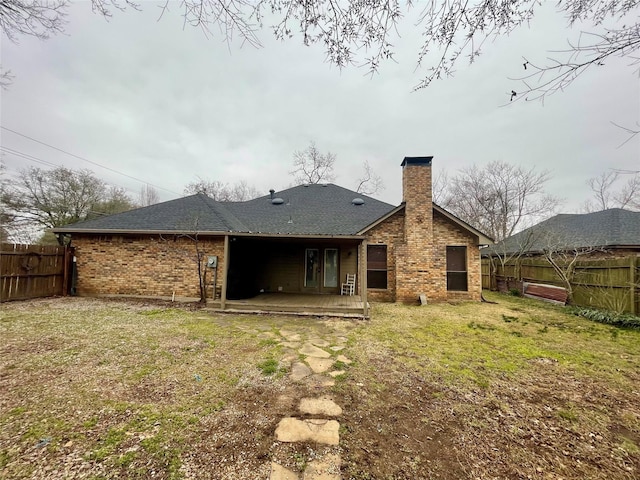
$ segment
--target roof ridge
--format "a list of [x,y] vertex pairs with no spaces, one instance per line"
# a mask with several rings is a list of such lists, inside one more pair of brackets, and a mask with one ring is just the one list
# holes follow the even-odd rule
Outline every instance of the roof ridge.
[[218,201],[202,193],[198,193],[199,197],[211,211],[221,219],[227,228],[228,231],[249,231],[245,224],[224,206],[223,202]]

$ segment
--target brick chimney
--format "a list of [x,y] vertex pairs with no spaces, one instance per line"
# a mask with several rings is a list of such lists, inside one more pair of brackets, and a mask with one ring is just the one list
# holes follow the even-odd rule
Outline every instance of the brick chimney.
[[426,224],[430,227],[432,223],[432,156],[425,156],[423,157],[405,157],[401,164],[403,169],[402,176],[403,187],[402,192],[406,210],[405,215],[411,218],[409,225],[414,227],[418,225]]
[[434,264],[432,188],[432,155],[422,157],[405,157],[402,162],[403,202],[405,206],[404,235],[405,243],[398,249],[399,261],[397,276],[397,300],[405,302],[416,302],[419,294],[429,295],[433,290],[433,277],[432,273]]

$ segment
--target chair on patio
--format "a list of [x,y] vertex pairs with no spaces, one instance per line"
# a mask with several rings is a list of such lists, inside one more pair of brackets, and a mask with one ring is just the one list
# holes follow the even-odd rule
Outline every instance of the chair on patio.
[[341,295],[348,295],[353,296],[355,292],[356,274],[347,274],[346,282],[341,284]]

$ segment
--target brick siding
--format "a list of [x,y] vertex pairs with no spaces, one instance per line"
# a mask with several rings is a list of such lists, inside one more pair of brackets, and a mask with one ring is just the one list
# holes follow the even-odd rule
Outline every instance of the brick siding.
[[[77,295],[124,295],[158,297],[179,297],[200,298],[195,248],[195,242],[185,237],[133,236],[114,235],[108,236],[91,236],[74,234],[73,241],[76,251],[78,273],[77,286]],[[205,263],[208,256],[218,256],[217,277],[219,285],[222,280],[224,245],[223,237],[199,239],[200,249],[205,252]],[[207,268],[207,283],[212,282],[213,269]]]
[[[481,276],[480,257],[477,237],[443,216],[433,211],[431,196],[431,165],[408,165],[403,168],[403,193],[405,204],[405,210],[395,214],[367,232],[369,244],[387,244],[388,282],[387,290],[368,289],[368,297],[374,301],[396,301],[406,303],[417,303],[420,294],[425,294],[428,301],[467,300],[481,300]],[[467,246],[468,291],[447,291],[446,254],[446,246]]]
[[[457,299],[474,300],[481,300],[482,285],[481,284],[481,260],[477,237],[471,234],[442,215],[434,213],[434,243],[436,263],[434,269],[440,273],[442,279],[438,299],[443,300],[453,300]],[[466,292],[460,291],[446,291],[446,246],[467,246],[467,268],[468,288]]]
[[[387,246],[387,289],[368,289],[368,298],[373,301],[397,301],[407,303],[417,303],[420,294],[425,294],[428,301],[481,300],[481,271],[478,238],[457,224],[433,210],[431,184],[431,164],[408,162],[403,168],[403,194],[405,207],[366,233],[368,244],[383,244]],[[155,297],[176,297],[199,298],[198,280],[194,241],[184,237],[131,235],[73,235],[73,241],[76,251],[78,272],[77,291],[78,295],[131,295]],[[447,292],[446,246],[467,246],[468,291],[463,292]],[[217,276],[219,287],[223,279],[224,237],[201,237],[199,243],[205,257],[214,255],[218,257]],[[209,284],[214,271],[207,269]]]
[[369,245],[383,244],[387,246],[387,290],[367,288],[368,299],[372,301],[389,302],[395,301],[396,297],[396,247],[404,243],[404,212],[400,211],[373,228],[367,234]]

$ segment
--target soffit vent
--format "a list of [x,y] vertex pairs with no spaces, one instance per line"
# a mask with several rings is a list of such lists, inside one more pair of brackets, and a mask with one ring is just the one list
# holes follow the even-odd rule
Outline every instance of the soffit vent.
[[361,198],[355,198],[352,200],[352,204],[358,206],[363,205],[365,203],[363,199]]
[[271,199],[271,203],[274,205],[280,205],[284,203],[284,200],[282,198],[278,197]]

